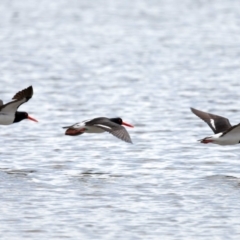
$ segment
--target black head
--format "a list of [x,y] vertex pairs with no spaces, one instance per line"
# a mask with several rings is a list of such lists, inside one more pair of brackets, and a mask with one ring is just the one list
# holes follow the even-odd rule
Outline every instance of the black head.
[[28,113],[26,112],[18,112],[18,110],[15,114],[15,118],[13,123],[19,122],[23,120],[28,118]]
[[121,118],[117,117],[119,118],[110,118],[111,121],[120,125],[122,125],[123,122]]
[[110,118],[110,122],[111,121],[120,125],[124,125],[130,127],[134,127],[134,126],[125,122],[124,123],[122,119],[118,117],[119,118]]
[[13,122],[14,123],[20,122],[21,121],[25,119],[28,119],[33,121],[38,122],[37,120],[29,116],[27,112],[21,112],[17,111],[15,114],[15,118]]

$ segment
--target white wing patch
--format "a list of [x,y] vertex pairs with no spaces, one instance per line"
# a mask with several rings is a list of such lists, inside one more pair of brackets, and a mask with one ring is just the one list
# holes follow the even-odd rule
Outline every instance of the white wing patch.
[[215,134],[211,136],[213,139],[219,139],[222,135],[224,133],[221,132],[216,134]]
[[216,130],[216,128],[215,124],[214,119],[210,119],[210,122],[213,128]]
[[102,127],[102,128],[112,130],[112,128],[108,126],[100,124],[95,124],[95,126]]

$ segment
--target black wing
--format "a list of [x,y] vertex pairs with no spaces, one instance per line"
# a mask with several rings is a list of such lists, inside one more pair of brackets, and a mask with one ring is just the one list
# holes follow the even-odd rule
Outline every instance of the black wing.
[[90,120],[86,120],[82,122],[85,123],[86,126],[94,126],[95,124],[102,123],[110,122],[111,124],[111,122],[108,118],[104,117],[100,117],[96,118]]
[[231,128],[231,125],[228,119],[221,116],[220,116],[205,112],[192,108],[191,107],[191,111],[200,118],[208,124],[211,129],[212,129],[215,134],[226,131],[230,128]]
[[100,123],[96,123],[92,125],[100,128],[110,133],[116,137],[126,142],[131,143],[132,143],[130,136],[127,131],[124,127],[107,119],[107,121],[104,121]]
[[13,98],[11,99],[16,100],[11,102],[10,102],[1,106],[0,107],[0,111],[3,112],[16,112],[19,106],[24,103],[28,101],[32,96],[33,94],[33,90],[32,86],[30,86],[27,88],[22,90],[15,94]]

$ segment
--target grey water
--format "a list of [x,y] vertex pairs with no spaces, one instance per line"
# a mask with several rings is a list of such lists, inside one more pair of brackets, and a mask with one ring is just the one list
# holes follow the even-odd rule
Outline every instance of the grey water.
[[[9,126],[0,126],[0,239],[14,240],[61,239],[120,239],[124,240],[147,239],[168,239],[172,240],[187,239],[215,240],[224,239],[240,239],[240,146],[219,146],[211,144],[200,144],[197,140],[212,134],[211,129],[202,121],[190,112],[189,107],[193,107],[227,117],[234,124],[240,123],[240,5],[238,1],[220,0],[213,1],[197,0],[134,0],[103,0],[87,1],[81,0],[35,1],[0,0],[0,99],[7,103],[17,91],[32,85],[34,89],[33,98],[18,109],[26,111],[40,122],[23,121]],[[76,137],[65,136],[62,127],[91,118],[102,117],[121,117],[136,128],[127,129],[134,143],[129,145],[107,133],[99,134],[86,134]]]

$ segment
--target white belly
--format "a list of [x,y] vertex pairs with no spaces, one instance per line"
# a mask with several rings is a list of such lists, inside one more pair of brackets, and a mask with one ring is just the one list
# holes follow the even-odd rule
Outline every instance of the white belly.
[[11,114],[1,113],[0,111],[0,125],[8,125],[13,123],[15,116],[15,114]]
[[234,145],[239,143],[240,139],[240,135],[238,134],[226,134],[228,135],[224,135],[223,137],[218,138],[214,138],[214,134],[212,137],[213,137],[213,143],[215,143],[221,145]]
[[98,127],[95,127],[91,126],[89,127],[90,126],[84,128],[86,129],[85,132],[88,133],[103,133],[104,131],[104,130]]

